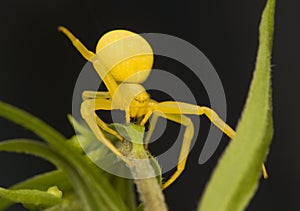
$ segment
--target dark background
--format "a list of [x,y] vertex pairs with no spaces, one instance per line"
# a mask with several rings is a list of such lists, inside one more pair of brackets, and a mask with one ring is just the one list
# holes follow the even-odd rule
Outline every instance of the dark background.
[[[44,120],[68,137],[72,135],[73,131],[66,119],[66,115],[71,112],[71,104],[73,89],[78,75],[85,62],[66,38],[56,31],[57,25],[64,25],[71,29],[86,45],[89,49],[93,50],[100,36],[110,30],[120,28],[132,30],[140,33],[153,32],[175,35],[193,44],[205,54],[217,70],[225,90],[227,100],[228,124],[236,126],[246,98],[253,71],[258,41],[258,25],[265,2],[261,0],[233,1],[198,1],[198,3],[189,1],[144,1],[110,1],[90,0],[86,1],[70,0],[60,1],[56,0],[48,1],[29,0],[25,1],[10,0],[0,2],[0,99],[28,111]],[[266,164],[271,178],[262,182],[247,210],[300,210],[298,199],[300,194],[299,176],[299,142],[297,133],[299,122],[298,108],[300,104],[298,95],[300,58],[297,51],[300,46],[299,14],[300,4],[299,0],[277,1],[275,37],[273,56],[273,90],[275,130],[274,137]],[[212,158],[203,165],[198,165],[198,159],[208,131],[209,122],[203,118],[197,144],[192,150],[186,169],[177,182],[165,191],[166,197],[170,210],[195,210],[204,188],[219,157],[226,146],[227,141],[226,137]],[[53,169],[52,165],[35,157],[0,152],[0,186],[7,187],[32,175]],[[5,120],[0,119],[0,140],[19,137],[34,137],[31,133]],[[179,73],[181,67],[158,58],[155,63],[155,67]],[[200,85],[190,83],[195,94],[203,97],[198,102],[204,105],[208,105],[208,100]],[[11,210],[23,210],[20,205]],[[181,75],[185,81],[189,79]]]

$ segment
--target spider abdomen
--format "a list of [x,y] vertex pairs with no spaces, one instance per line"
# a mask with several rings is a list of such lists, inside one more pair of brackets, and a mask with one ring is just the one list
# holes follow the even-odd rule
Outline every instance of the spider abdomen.
[[113,30],[103,35],[98,42],[96,49],[96,53],[101,55],[101,61],[104,62],[106,67],[108,67],[110,73],[116,81],[120,82],[141,83],[145,81],[150,73],[153,63],[153,52],[151,47],[147,41],[141,36],[137,34],[130,31],[124,30]]

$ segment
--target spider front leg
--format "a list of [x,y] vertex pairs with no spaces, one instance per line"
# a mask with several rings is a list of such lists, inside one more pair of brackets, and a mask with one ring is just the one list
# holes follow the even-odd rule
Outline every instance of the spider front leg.
[[162,189],[164,190],[165,189],[169,186],[178,178],[185,168],[188,155],[190,149],[191,143],[194,133],[194,126],[192,122],[188,117],[184,115],[174,114],[169,114],[161,112],[162,111],[150,111],[145,116],[142,122],[142,123],[147,121],[148,119],[150,114],[152,114],[152,117],[150,121],[150,127],[146,138],[145,139],[145,149],[149,148],[148,147],[148,144],[155,128],[157,121],[159,117],[162,117],[180,124],[184,125],[186,128],[183,137],[183,139],[178,160],[177,169],[175,173],[162,185]]
[[186,163],[190,149],[191,143],[194,133],[194,126],[191,120],[191,119],[184,115],[165,114],[164,117],[169,120],[176,122],[185,126],[186,128],[183,137],[182,144],[178,160],[177,169],[173,175],[161,186],[163,190],[170,186],[181,174],[185,168],[186,164]]
[[86,122],[92,131],[95,135],[97,139],[107,147],[115,154],[126,163],[130,165],[130,163],[121,153],[105,136],[102,132],[99,126],[105,130],[106,131],[111,133],[120,139],[123,140],[123,138],[115,131],[107,127],[107,125],[96,115],[95,110],[109,110],[111,109],[110,104],[111,106],[111,102],[108,100],[100,99],[97,99],[93,100],[85,100],[81,105],[81,114],[83,118]]
[[[164,113],[179,114],[185,114],[202,115],[206,115],[212,123],[222,131],[231,139],[235,136],[235,131],[220,118],[216,112],[209,108],[208,107],[189,104],[188,103],[178,102],[167,101],[165,102],[157,103],[154,107],[153,109],[158,110]],[[262,164],[262,171],[264,179],[268,178],[268,174],[267,172],[264,164]]]
[[[82,97],[84,101],[87,100],[96,100],[95,103],[97,102],[98,104],[95,110],[111,110],[111,105],[110,94],[109,92],[101,91],[85,91],[82,93]],[[95,114],[95,118],[98,125],[101,128],[107,132],[115,136],[120,140],[122,141],[123,139],[123,137],[119,135],[116,131],[108,127],[106,123],[104,122]],[[98,106],[99,109],[97,109]]]

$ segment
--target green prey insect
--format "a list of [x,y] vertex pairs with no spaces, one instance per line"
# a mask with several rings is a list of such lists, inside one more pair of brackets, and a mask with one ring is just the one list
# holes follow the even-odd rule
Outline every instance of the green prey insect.
[[[97,92],[93,91],[83,91],[83,101],[81,105],[81,115],[95,135],[99,141],[105,145],[122,160],[130,165],[129,161],[125,158],[115,146],[106,138],[101,129],[117,137],[121,142],[125,139],[115,131],[109,128],[106,124],[95,112],[97,110],[111,110],[116,109],[125,111],[126,119],[126,123],[129,124],[131,119],[140,119],[139,125],[145,125],[151,115],[150,125],[152,125],[145,140],[145,147],[147,148],[152,133],[155,127],[158,117],[163,117],[186,127],[184,134],[176,172],[162,185],[162,189],[167,188],[178,178],[185,168],[188,155],[191,143],[194,133],[194,127],[192,121],[184,114],[193,115],[205,115],[212,123],[226,134],[231,140],[236,132],[220,118],[217,113],[208,107],[173,101],[158,102],[152,99],[141,84],[146,80],[150,73],[153,63],[154,58],[151,46],[144,38],[137,34],[126,30],[113,30],[103,35],[99,40],[96,47],[96,54],[88,50],[67,28],[61,26],[57,29],[67,36],[75,47],[86,60],[90,61],[106,86],[108,91],[101,91]],[[268,175],[265,166],[262,164],[263,177],[267,179]]]

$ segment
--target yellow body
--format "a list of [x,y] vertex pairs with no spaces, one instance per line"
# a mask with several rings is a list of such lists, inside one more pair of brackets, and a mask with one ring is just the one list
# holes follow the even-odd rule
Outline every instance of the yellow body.
[[[110,52],[106,52],[106,56],[116,57],[116,55],[125,52],[129,52],[133,48],[138,48],[143,47],[148,49],[149,53],[145,55],[134,56],[117,62],[114,67],[110,71],[110,73],[114,78],[117,82],[121,82],[126,81],[134,83],[141,83],[145,81],[150,73],[153,63],[153,53],[151,48],[147,41],[142,38],[143,37],[138,36],[134,33],[126,30],[115,30],[107,33],[101,37],[97,44],[96,53],[98,53],[108,46],[111,48]],[[135,42],[137,38],[140,41],[139,46],[129,46],[125,44],[131,39],[134,39]],[[112,60],[111,58],[107,60]]]
[[[152,125],[145,140],[145,146],[146,148],[154,129],[158,117],[163,117],[183,125],[186,127],[182,145],[178,160],[177,171],[162,186],[163,190],[175,181],[185,168],[186,162],[194,132],[194,127],[192,121],[184,114],[202,115],[206,115],[213,124],[220,129],[231,138],[235,135],[235,131],[229,126],[210,108],[203,106],[189,104],[181,102],[168,101],[164,102],[157,102],[151,99],[149,95],[141,84],[149,76],[153,62],[153,53],[151,47],[145,39],[137,34],[126,30],[117,30],[111,31],[102,36],[97,45],[95,54],[87,49],[69,30],[64,27],[59,27],[59,30],[65,34],[72,42],[77,49],[88,61],[92,62],[97,72],[107,87],[108,92],[101,92],[85,91],[83,94],[83,102],[81,106],[81,114],[98,139],[104,144],[114,153],[130,165],[130,163],[104,135],[98,127],[114,135],[122,141],[124,138],[115,131],[111,129],[96,115],[95,110],[114,110],[112,109],[124,110],[126,115],[126,122],[130,124],[130,118],[141,118],[140,124],[143,126],[152,115],[150,124]],[[262,170],[264,178],[268,177],[264,164],[262,164]]]

